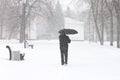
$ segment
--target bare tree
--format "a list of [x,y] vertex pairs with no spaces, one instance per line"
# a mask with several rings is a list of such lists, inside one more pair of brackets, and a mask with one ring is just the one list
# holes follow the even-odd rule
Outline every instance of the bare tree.
[[[20,35],[20,42],[21,44],[24,40],[25,42],[25,33],[27,21],[31,13],[31,11],[33,7],[38,0],[25,0],[25,2],[23,1],[22,6],[22,11],[21,22]],[[22,4],[20,2],[23,0],[21,0],[17,1],[20,3],[18,4]]]
[[109,11],[110,15],[110,21],[111,25],[110,30],[110,45],[113,46],[113,2],[111,1],[105,0],[105,2],[106,6]]
[[118,0],[113,0],[113,4],[116,12],[117,24],[117,47],[120,48],[120,40],[119,42],[120,38],[120,1]]
[[92,16],[93,15],[95,25],[97,36],[98,34],[98,38],[102,46],[102,40],[101,39],[100,32],[98,24],[98,20],[97,22],[98,18],[98,11],[99,5],[98,7],[99,3],[99,0],[93,0],[89,1],[91,2]]

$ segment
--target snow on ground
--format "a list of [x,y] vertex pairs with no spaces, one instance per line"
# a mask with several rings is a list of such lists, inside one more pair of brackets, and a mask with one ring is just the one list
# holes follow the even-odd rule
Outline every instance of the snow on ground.
[[[68,65],[66,66],[61,66],[60,60],[60,56],[59,45],[58,41],[50,41],[46,40],[36,41],[28,41],[32,44],[34,44],[34,49],[30,49],[30,48],[25,49],[23,48],[23,44],[19,44],[18,41],[13,40],[11,41],[0,41],[0,79],[3,80],[120,80],[120,49],[114,48],[116,47],[111,47],[108,45],[100,46],[99,44],[93,43],[89,43],[84,41],[78,42],[80,41],[72,41],[72,42],[69,46],[69,58]],[[9,53],[7,49],[6,50],[6,45],[10,45],[12,49],[12,51],[16,50],[20,50],[21,52],[25,52],[26,56],[24,61],[10,61],[8,60],[9,56]]]

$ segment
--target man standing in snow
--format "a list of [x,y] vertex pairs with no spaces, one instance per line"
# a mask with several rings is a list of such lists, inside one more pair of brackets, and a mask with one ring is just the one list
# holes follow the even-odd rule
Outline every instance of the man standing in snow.
[[60,44],[61,58],[61,63],[62,65],[67,64],[68,58],[68,43],[72,42],[71,41],[69,37],[67,36],[66,36],[65,32],[61,32],[63,33],[60,33],[59,38]]

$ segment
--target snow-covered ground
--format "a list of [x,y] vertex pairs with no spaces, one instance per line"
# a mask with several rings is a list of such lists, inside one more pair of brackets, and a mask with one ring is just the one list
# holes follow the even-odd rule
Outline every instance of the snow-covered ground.
[[[31,44],[34,44],[34,49],[29,48],[25,49],[23,48],[23,44],[19,44],[18,41],[13,40],[11,41],[0,41],[0,80],[120,80],[120,49],[118,49],[115,47],[111,47],[108,45],[100,46],[99,44],[91,43],[83,41],[79,42],[80,41],[73,41],[69,46],[69,58],[68,65],[66,66],[61,66],[60,60],[60,56],[59,45],[58,41],[49,41],[45,40],[37,41],[30,41]],[[9,55],[8,49],[6,49],[6,45],[10,45],[12,49],[12,51],[16,50],[20,50],[21,52],[25,52],[26,56],[24,61],[8,61]]]

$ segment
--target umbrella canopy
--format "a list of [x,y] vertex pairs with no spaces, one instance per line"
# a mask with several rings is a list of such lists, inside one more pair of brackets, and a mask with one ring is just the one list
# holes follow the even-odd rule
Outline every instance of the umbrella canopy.
[[76,30],[72,29],[63,29],[59,30],[59,33],[61,33],[65,32],[67,34],[77,34],[78,32]]

